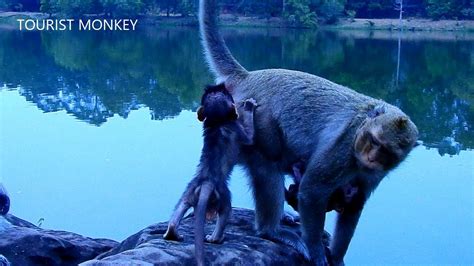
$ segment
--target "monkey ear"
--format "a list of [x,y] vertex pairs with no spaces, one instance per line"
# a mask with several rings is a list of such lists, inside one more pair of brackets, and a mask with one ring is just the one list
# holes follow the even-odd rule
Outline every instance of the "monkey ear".
[[237,108],[236,108],[235,104],[232,104],[233,109],[231,112],[230,110],[229,117],[230,120],[234,120],[238,119],[239,115],[238,114]]
[[199,121],[201,121],[201,122],[205,120],[204,109],[204,107],[202,106],[200,106],[197,111],[197,116]]
[[400,129],[402,129],[406,128],[408,120],[408,118],[406,117],[402,117],[398,118],[396,122],[396,126]]

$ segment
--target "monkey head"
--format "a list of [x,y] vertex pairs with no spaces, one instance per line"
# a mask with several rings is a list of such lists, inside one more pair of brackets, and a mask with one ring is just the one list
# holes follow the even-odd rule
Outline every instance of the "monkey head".
[[358,129],[356,135],[354,145],[355,156],[362,167],[372,170],[381,171],[387,171],[397,166],[400,162],[404,160],[407,155],[416,144],[418,133],[417,127],[404,113],[397,108],[382,105],[376,107],[372,110],[368,112],[367,117]]
[[198,118],[201,122],[205,120],[207,124],[216,124],[237,119],[238,115],[236,107],[233,99],[231,95],[227,90],[224,84],[220,84],[213,86],[207,86],[201,100],[201,105],[197,112]]

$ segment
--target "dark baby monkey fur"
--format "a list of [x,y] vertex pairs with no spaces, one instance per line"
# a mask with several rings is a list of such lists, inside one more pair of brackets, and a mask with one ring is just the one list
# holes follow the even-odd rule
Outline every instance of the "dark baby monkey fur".
[[230,93],[226,89],[224,85],[220,85],[207,87],[201,101],[201,106],[198,110],[198,119],[203,122],[203,146],[199,165],[195,177],[191,180],[176,207],[168,226],[168,231],[163,235],[166,240],[182,240],[182,236],[179,235],[177,229],[183,216],[190,207],[194,207],[195,227],[195,253],[198,266],[204,264],[204,226],[206,218],[212,217],[217,214],[217,224],[212,234],[205,237],[205,241],[212,243],[221,243],[224,238],[224,230],[231,212],[231,194],[228,188],[228,182],[230,174],[238,159],[241,145],[252,145],[254,134],[253,115],[256,104],[254,100],[250,99],[243,102],[239,105],[239,113]]
[[[343,259],[353,235],[365,202],[386,174],[402,162],[415,145],[418,134],[417,128],[407,115],[398,108],[382,101],[364,95],[320,77],[303,72],[280,69],[272,69],[248,71],[237,62],[231,54],[217,28],[216,0],[200,0],[199,17],[200,30],[207,61],[218,82],[224,82],[236,100],[252,98],[258,102],[259,106],[255,113],[255,145],[245,150],[240,159],[250,176],[256,212],[256,228],[259,235],[272,240],[287,243],[298,249],[304,256],[309,257],[314,265],[327,265],[328,261],[326,257],[322,241],[326,210],[331,195],[346,184],[355,183],[358,189],[357,193],[342,213],[338,213],[335,230],[331,244],[331,261],[337,265],[344,265]],[[298,205],[301,221],[303,242],[298,236],[282,229],[279,222],[283,215],[284,197],[284,176],[291,167],[291,163],[303,159],[307,164],[299,188]],[[373,115],[374,111],[384,111],[378,115]]]
[[[357,184],[353,183],[349,183],[340,187],[333,192],[330,197],[327,204],[326,211],[329,212],[333,210],[339,213],[343,212],[345,207],[350,205],[355,198],[358,191]],[[285,199],[289,205],[296,211],[298,211],[298,197],[299,187],[305,168],[305,162],[299,161],[292,165],[292,176],[294,183],[289,186],[288,189],[285,189]]]

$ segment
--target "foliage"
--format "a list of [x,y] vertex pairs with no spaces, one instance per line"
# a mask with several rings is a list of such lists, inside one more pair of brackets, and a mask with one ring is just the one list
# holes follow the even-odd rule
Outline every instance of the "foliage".
[[104,12],[107,16],[116,17],[135,17],[144,11],[145,6],[142,0],[99,0]]
[[183,16],[194,15],[196,15],[198,4],[197,0],[182,0],[179,6],[179,10]]
[[56,8],[56,0],[41,0],[40,3],[40,10],[41,12],[49,14],[50,16],[57,11]]
[[434,19],[456,19],[460,18],[473,19],[474,17],[474,0],[426,0],[426,9],[428,16]]
[[[292,26],[313,27],[317,25],[318,20],[327,23],[335,23],[340,17],[357,18],[397,18],[399,13],[396,8],[400,1],[404,2],[404,16],[418,16],[436,19],[474,19],[474,0],[223,0],[219,0],[221,12],[229,14],[257,16],[261,18],[282,17]],[[152,13],[169,16],[197,16],[198,0],[0,0],[0,10],[23,11],[38,11],[61,17],[80,17],[86,14],[96,14],[114,17],[136,17],[146,13]]]
[[294,26],[315,27],[317,24],[317,17],[316,13],[311,11],[309,7],[309,0],[288,0],[286,4],[285,9],[286,10],[284,15],[288,22]]
[[[348,0],[346,6],[346,10],[352,10],[356,12],[356,17],[368,17],[366,18],[375,17],[386,17],[393,16],[394,12],[394,2],[396,1],[390,0]],[[406,2],[408,0],[403,0]]]
[[344,11],[344,7],[345,1],[337,0],[325,0],[319,9],[321,16],[325,19],[326,23],[332,24],[333,23],[337,22],[338,18],[341,17]]

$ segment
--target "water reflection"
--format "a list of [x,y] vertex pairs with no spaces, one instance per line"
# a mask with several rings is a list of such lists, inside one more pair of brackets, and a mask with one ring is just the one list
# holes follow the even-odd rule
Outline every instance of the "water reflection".
[[[17,89],[20,94],[46,113],[64,110],[78,119],[97,126],[103,125],[111,117],[118,115],[125,118],[133,111],[148,106],[151,119],[160,120],[176,116],[183,110],[193,110],[196,106],[203,86],[212,81],[203,62],[197,29],[145,29],[139,32],[115,33],[91,32],[32,32],[2,31],[0,35],[0,84],[6,84],[3,89]],[[401,38],[402,47],[399,61],[397,33],[383,32],[328,32],[236,29],[229,29],[224,31],[226,40],[237,58],[249,69],[280,67],[295,69],[317,74],[371,96],[383,99],[400,107],[409,114],[418,126],[425,146],[438,149],[440,155],[454,155],[465,149],[472,149],[474,145],[474,37],[468,34],[460,35],[405,33]]]

